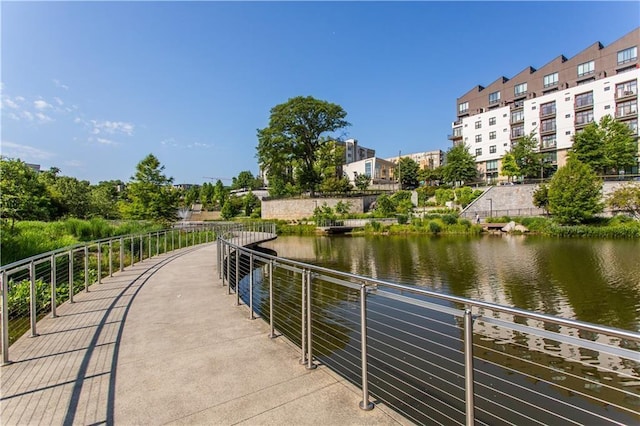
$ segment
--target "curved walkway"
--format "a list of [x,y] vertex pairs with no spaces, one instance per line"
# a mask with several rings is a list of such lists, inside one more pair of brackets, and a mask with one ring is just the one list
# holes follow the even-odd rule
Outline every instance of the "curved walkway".
[[215,243],[168,253],[139,263],[76,296],[76,302],[58,307],[58,319],[46,318],[38,323],[40,337],[23,337],[11,346],[11,364],[1,368],[0,424],[5,425],[44,424],[146,424],[247,424],[390,425],[410,423],[381,405],[366,413],[358,408],[361,392],[323,366],[310,372],[299,364],[299,351],[283,338],[268,339],[268,325],[262,320],[249,321],[246,307],[234,307],[235,297],[230,297],[218,278]]

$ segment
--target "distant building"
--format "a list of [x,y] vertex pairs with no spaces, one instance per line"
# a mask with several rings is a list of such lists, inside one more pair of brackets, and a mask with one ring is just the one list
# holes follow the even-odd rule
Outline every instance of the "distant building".
[[[501,166],[501,159],[521,137],[534,133],[539,145],[539,151],[545,154],[544,162],[556,168],[564,165],[575,135],[584,129],[586,125],[609,114],[630,127],[637,138],[638,132],[638,80],[640,76],[638,49],[640,42],[640,27],[605,47],[598,41],[570,59],[560,55],[539,69],[528,66],[512,78],[501,77],[486,87],[476,86],[458,99],[456,108],[457,118],[452,124],[452,133],[448,136],[454,145],[466,144],[474,157],[481,176],[489,183],[498,179]],[[639,173],[636,166],[627,172]],[[541,165],[541,176],[545,170]]]
[[26,166],[39,173],[41,170],[41,165],[37,164],[25,163]]
[[358,141],[355,139],[348,139],[344,141],[336,141],[336,145],[345,147],[345,165],[354,162],[366,159],[375,157],[375,150],[358,145]]
[[400,153],[400,155],[395,157],[387,158],[386,160],[397,164],[400,158],[410,158],[416,162],[419,166],[421,170],[430,169],[434,169],[443,165],[444,164],[445,154],[442,150],[435,150],[433,151],[428,151],[408,154],[404,154]]
[[182,183],[184,184],[175,184],[172,186],[176,189],[184,190],[188,190],[192,188],[197,188],[200,186],[196,184],[186,184]]
[[351,183],[354,183],[357,176],[363,174],[369,176],[371,179],[371,184],[384,184],[393,182],[393,178],[395,169],[395,163],[377,157],[373,157],[343,165],[342,167],[344,176],[345,174]]

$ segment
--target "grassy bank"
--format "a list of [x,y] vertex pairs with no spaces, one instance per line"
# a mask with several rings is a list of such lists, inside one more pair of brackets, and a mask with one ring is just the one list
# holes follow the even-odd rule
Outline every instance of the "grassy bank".
[[5,265],[21,259],[83,242],[90,241],[121,235],[140,233],[159,229],[158,225],[140,221],[110,222],[103,219],[95,218],[90,220],[70,219],[54,222],[47,222],[27,221],[17,222],[13,228],[3,225],[0,241],[2,246],[1,257],[1,264]]

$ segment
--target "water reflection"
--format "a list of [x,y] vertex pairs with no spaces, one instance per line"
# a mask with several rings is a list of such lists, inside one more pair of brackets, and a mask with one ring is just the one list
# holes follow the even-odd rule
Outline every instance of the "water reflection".
[[355,237],[281,237],[265,245],[275,250],[282,256],[353,273],[391,281],[414,285],[441,292],[635,331],[640,331],[640,241],[616,240],[557,239],[522,236],[501,235],[476,237],[377,236]]

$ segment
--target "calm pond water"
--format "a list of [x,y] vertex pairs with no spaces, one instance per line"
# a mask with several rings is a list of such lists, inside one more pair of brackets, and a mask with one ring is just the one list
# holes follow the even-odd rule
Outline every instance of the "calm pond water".
[[559,239],[533,236],[487,235],[479,237],[375,236],[314,236],[308,237],[286,236],[262,245],[274,250],[281,256],[317,265],[394,282],[418,286],[434,291],[481,300],[634,331],[640,331],[640,241],[631,240]]

